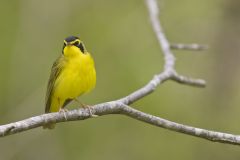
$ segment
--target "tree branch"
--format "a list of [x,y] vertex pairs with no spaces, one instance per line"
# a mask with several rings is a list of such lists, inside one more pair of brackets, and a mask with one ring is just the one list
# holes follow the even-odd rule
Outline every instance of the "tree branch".
[[[217,142],[240,145],[240,136],[231,134],[212,131],[193,127],[177,123],[155,116],[139,111],[129,106],[129,105],[153,92],[159,85],[168,80],[172,80],[177,82],[183,84],[200,87],[205,87],[205,80],[191,78],[178,74],[174,67],[175,65],[175,58],[171,50],[171,46],[164,33],[158,18],[158,9],[156,0],[145,0],[148,7],[151,22],[152,26],[162,50],[164,58],[164,70],[160,73],[154,76],[146,85],[132,93],[127,96],[117,100],[100,104],[95,105],[91,107],[91,113],[100,116],[112,114],[120,114],[128,116],[134,119],[138,120],[163,128],[182,133]],[[80,108],[82,109],[78,109],[65,112],[61,112],[45,114],[33,117],[20,121],[15,122],[0,126],[0,136],[2,137],[13,134],[39,127],[49,123],[57,123],[71,121],[82,120],[86,119],[91,118],[90,114],[88,109]]]
[[[120,102],[115,101],[105,103],[96,105],[91,108],[92,113],[100,116],[112,114],[122,114],[133,118],[159,127],[168,129],[174,131],[179,132],[193,136],[199,137],[205,139],[216,142],[226,143],[233,144],[240,144],[240,136],[231,134],[212,131],[193,127],[177,123],[155,116],[139,111]],[[0,126],[0,136],[4,136],[24,131],[41,126],[47,123],[53,122],[56,123],[70,121],[84,120],[85,119],[92,118],[90,115],[89,110],[83,108],[81,109],[73,110],[63,113],[64,112],[51,113],[33,117],[20,121]]]
[[183,44],[179,43],[177,44],[173,43],[175,44],[170,44],[170,48],[172,49],[181,50],[188,50],[192,51],[190,50],[200,51],[208,49],[208,46],[206,45],[194,44],[196,43],[190,44]]

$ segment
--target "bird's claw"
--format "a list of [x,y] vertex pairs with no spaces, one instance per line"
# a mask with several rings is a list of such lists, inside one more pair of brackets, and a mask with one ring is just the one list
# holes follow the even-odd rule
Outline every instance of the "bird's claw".
[[69,111],[65,108],[61,108],[59,111],[59,112],[64,114],[64,117],[67,122],[67,120],[66,112],[67,112]]

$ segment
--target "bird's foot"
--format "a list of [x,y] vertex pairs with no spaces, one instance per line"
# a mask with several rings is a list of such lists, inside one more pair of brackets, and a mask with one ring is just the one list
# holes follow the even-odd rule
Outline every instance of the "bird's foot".
[[90,111],[89,112],[90,117],[94,118],[99,116],[92,113],[92,109],[91,106],[87,105],[86,105],[82,108],[86,108]]
[[80,104],[82,108],[88,109],[89,113],[89,116],[92,117],[98,117],[98,115],[93,114],[92,111],[91,106],[89,105],[84,104],[77,99],[73,99]]
[[69,111],[65,108],[60,108],[59,112],[64,114],[64,117],[67,122],[67,120],[66,112],[67,112]]
[[92,113],[92,109],[90,105],[85,105],[85,103],[82,107],[82,108],[87,109],[88,109],[89,113],[89,116],[93,118],[97,117],[99,116]]

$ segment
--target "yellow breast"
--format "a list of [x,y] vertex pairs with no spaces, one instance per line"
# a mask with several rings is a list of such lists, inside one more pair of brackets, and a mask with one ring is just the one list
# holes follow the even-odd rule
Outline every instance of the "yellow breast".
[[[95,69],[94,62],[91,56],[88,52],[84,53],[80,53],[73,56],[65,56],[64,61],[63,68],[55,83],[55,87],[52,99],[53,104],[51,107],[51,111],[57,111],[63,106],[64,102],[68,99],[74,99],[83,94],[90,91],[95,87],[96,81],[96,73]],[[71,52],[66,52],[69,53]]]
[[90,55],[89,52],[87,55],[83,54],[71,59],[66,60],[66,62],[63,70],[59,76],[58,80],[56,81],[56,85],[55,96],[59,97],[61,99],[66,99],[70,98],[73,99],[89,91],[95,87],[96,81],[96,74],[93,60]]

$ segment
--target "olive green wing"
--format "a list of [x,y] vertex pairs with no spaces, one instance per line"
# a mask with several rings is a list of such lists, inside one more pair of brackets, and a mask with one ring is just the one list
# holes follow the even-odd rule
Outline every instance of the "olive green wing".
[[56,80],[59,76],[61,72],[63,69],[63,68],[65,61],[63,56],[60,56],[53,64],[51,71],[50,77],[48,83],[46,96],[46,100],[45,113],[49,113],[50,111],[51,104],[52,98],[52,96],[54,92],[55,84]]

